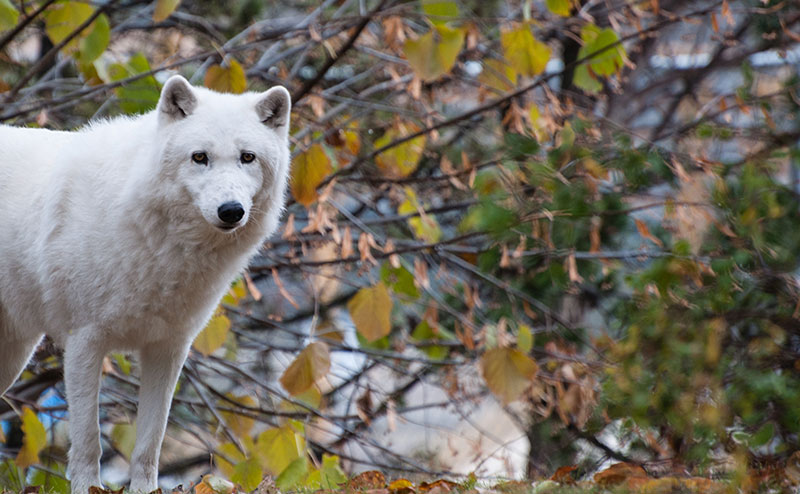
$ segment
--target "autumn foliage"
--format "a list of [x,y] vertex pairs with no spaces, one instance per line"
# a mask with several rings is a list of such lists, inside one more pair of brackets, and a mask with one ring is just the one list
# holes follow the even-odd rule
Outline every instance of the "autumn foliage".
[[[571,0],[476,2],[451,0],[284,2],[110,2],[0,0],[0,120],[12,124],[67,129],[97,118],[150,111],[168,74],[177,71],[199,85],[235,94],[283,83],[293,95],[292,174],[284,227],[233,286],[195,343],[174,398],[163,471],[181,478],[199,494],[333,489],[395,494],[473,492],[484,474],[524,476],[526,482],[478,485],[493,492],[576,492],[618,488],[649,492],[720,492],[794,489],[800,478],[800,287],[796,279],[800,241],[798,50],[800,13],[794,3],[769,0],[602,2]],[[46,344],[0,408],[4,461],[0,466],[0,488],[18,490],[30,485],[66,492],[59,353]],[[114,354],[104,365],[103,421],[105,461],[127,461],[133,445],[138,368],[136,355]],[[417,421],[419,411],[449,413],[455,424],[428,426],[425,435],[450,434],[429,450],[399,450],[386,437]],[[501,439],[470,415],[485,403],[505,425]],[[528,446],[522,459],[505,455],[508,443],[521,440]]]

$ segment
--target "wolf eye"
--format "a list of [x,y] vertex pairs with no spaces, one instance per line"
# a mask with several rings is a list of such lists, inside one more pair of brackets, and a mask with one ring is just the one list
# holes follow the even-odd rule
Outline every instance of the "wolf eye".
[[240,161],[243,163],[250,163],[254,161],[255,159],[255,154],[251,152],[243,152],[240,157]]
[[194,152],[191,157],[192,161],[198,164],[207,165],[209,160],[208,159],[207,154],[203,152]]

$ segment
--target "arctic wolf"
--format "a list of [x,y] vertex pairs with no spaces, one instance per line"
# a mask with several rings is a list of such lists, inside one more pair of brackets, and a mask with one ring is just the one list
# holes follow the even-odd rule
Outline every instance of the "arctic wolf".
[[285,87],[274,87],[261,94],[228,95],[193,87],[179,75],[167,80],[155,110],[137,118],[122,118],[94,124],[74,133],[0,126],[0,393],[15,381],[44,333],[64,347],[64,365],[71,443],[68,468],[73,493],[85,494],[91,485],[100,486],[100,439],[98,421],[98,397],[102,359],[111,350],[139,351],[142,371],[136,443],[131,460],[131,490],[150,492],[157,488],[158,461],[173,390],[192,340],[203,327],[232,280],[245,266],[267,235],[275,231],[283,205],[289,165],[288,134],[291,99]]

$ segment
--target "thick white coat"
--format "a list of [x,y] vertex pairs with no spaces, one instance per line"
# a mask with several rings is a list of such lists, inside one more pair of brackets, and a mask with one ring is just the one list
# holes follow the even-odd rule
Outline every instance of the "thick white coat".
[[[269,234],[275,232],[283,206],[289,166],[288,135],[290,96],[281,86],[259,94],[228,95],[190,86],[186,80],[176,75],[166,82],[157,110],[136,118],[121,118],[92,124],[74,133],[0,126],[0,393],[8,389],[20,373],[44,333],[63,346],[71,444],[68,469],[73,493],[85,494],[90,485],[100,485],[100,445],[97,407],[102,358],[111,350],[139,351],[142,369],[137,439],[131,462],[131,489],[148,492],[157,488],[158,459],[172,393],[192,340],[207,322],[223,293]],[[227,202],[240,203],[245,215],[234,225],[225,224],[218,214],[218,207]],[[208,164],[195,162],[204,155]]]

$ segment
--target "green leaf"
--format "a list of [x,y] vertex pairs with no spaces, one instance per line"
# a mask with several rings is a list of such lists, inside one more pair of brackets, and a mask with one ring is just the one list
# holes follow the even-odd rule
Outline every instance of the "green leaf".
[[428,17],[431,22],[436,25],[445,23],[453,19],[458,17],[459,13],[458,5],[453,0],[422,0],[421,3],[422,10]]
[[534,361],[528,356],[516,349],[510,348],[495,348],[485,352],[481,359],[482,372],[488,387],[505,405],[518,398],[528,387],[537,373],[538,367]]
[[193,348],[205,356],[209,355],[222,346],[226,339],[231,326],[231,322],[227,316],[221,312],[214,315],[203,330],[195,339],[193,343]]
[[80,40],[79,46],[80,50],[79,54],[79,58],[81,62],[86,64],[90,63],[99,57],[106,49],[110,41],[110,26],[108,18],[105,14],[101,14],[92,24],[87,36]]
[[[596,92],[602,90],[602,85],[599,81],[598,77],[607,77],[617,73],[623,67],[625,51],[621,43],[599,53],[580,65],[576,69],[574,81],[577,86],[588,92]],[[619,42],[619,36],[610,28],[601,29],[595,25],[587,24],[581,29],[581,37],[584,44],[579,51],[577,58],[581,59],[606,48]]]
[[205,74],[204,85],[208,88],[219,92],[239,94],[244,92],[247,87],[246,75],[244,69],[235,59],[229,57],[221,64],[210,66]]
[[153,22],[160,22],[166,19],[176,10],[179,5],[181,0],[157,0],[153,15]]
[[[39,492],[44,492],[48,494],[70,494],[70,483],[66,477],[66,469],[64,465],[60,464],[53,460],[45,460],[44,466],[47,470],[35,468],[28,473],[30,486],[39,486],[43,489]],[[9,489],[10,487],[4,483],[4,488]],[[22,489],[15,491],[22,492]]]
[[465,35],[465,30],[458,28],[453,28],[443,25],[436,25],[427,33],[414,40],[408,39],[402,49],[414,72],[424,81],[431,81],[449,72],[455,63],[464,41]]
[[305,457],[301,457],[292,461],[282,473],[275,479],[275,483],[279,490],[283,491],[287,491],[300,484],[306,477],[308,473],[308,462]]
[[333,170],[332,164],[330,159],[320,144],[315,144],[305,151],[296,156],[292,161],[291,191],[293,196],[297,202],[307,207],[317,200],[317,187]]
[[569,17],[571,14],[571,0],[546,0],[546,5],[548,9],[553,13],[560,16],[565,17]]
[[588,65],[584,63],[576,67],[573,80],[576,86],[590,93],[596,93],[602,90],[603,86],[596,77],[591,74]]
[[529,76],[535,76],[543,72],[550,58],[551,50],[549,46],[535,39],[528,25],[524,23],[517,28],[510,30],[504,30],[501,34],[501,42],[505,58],[509,63],[519,74]]
[[349,480],[346,475],[342,470],[339,464],[339,457],[335,455],[323,454],[322,461],[322,468],[313,470],[305,480],[305,487],[312,489],[338,489],[339,485]]
[[375,286],[360,289],[350,300],[347,305],[352,319],[357,330],[367,341],[372,342],[388,335],[391,330],[390,316],[393,303],[386,286],[383,282],[378,282]]
[[[120,101],[120,107],[125,113],[132,114],[147,112],[156,106],[160,95],[160,86],[153,77],[149,75],[115,89],[115,93]],[[102,78],[107,82],[122,80],[135,75],[150,71],[150,66],[146,57],[140,53],[136,53],[124,64],[111,64]]]
[[[427,321],[422,320],[415,328],[411,334],[411,338],[418,341],[427,341],[439,339],[440,335],[432,330],[433,329]],[[436,360],[444,359],[448,354],[448,348],[443,346],[435,346],[430,346],[421,348],[423,352],[427,354],[431,359]]]
[[419,292],[414,282],[414,276],[405,267],[401,266],[397,268],[392,267],[387,261],[381,268],[381,280],[396,293],[400,293],[415,299],[419,297]]
[[[426,136],[424,134],[382,152],[375,158],[376,165],[383,175],[390,178],[402,178],[408,176],[416,170],[426,145]],[[408,122],[399,122],[393,126],[374,142],[375,149],[381,148],[401,138],[417,132],[421,129],[415,124]]]
[[285,425],[279,428],[274,428],[268,429],[259,434],[254,450],[256,455],[259,460],[262,467],[274,476],[278,475],[284,471],[290,463],[299,458],[303,455],[305,448],[305,442],[302,436],[296,433],[294,429],[289,425]]
[[328,346],[323,342],[318,341],[311,343],[303,349],[284,372],[280,379],[281,384],[292,396],[301,394],[313,386],[313,384],[328,373],[330,368],[330,356]]
[[750,438],[748,442],[748,446],[753,447],[758,447],[766,445],[774,436],[775,432],[774,424],[771,422],[767,422],[753,434]]
[[0,0],[0,31],[7,30],[16,26],[19,18],[19,12],[10,0]]
[[469,209],[466,215],[459,225],[459,230],[463,232],[472,231],[485,231],[497,235],[508,233],[510,227],[517,223],[517,219],[513,211],[499,206],[493,202],[487,200]]
[[22,414],[22,430],[24,434],[23,439],[23,445],[14,461],[18,467],[23,468],[39,463],[39,452],[47,445],[46,431],[36,414],[31,408],[24,406]]
[[130,460],[134,448],[136,437],[136,424],[124,423],[118,423],[113,426],[110,436],[112,444],[116,450],[122,453],[126,459]]
[[231,480],[239,485],[244,492],[249,492],[254,491],[262,479],[263,475],[262,469],[256,459],[250,459],[236,464],[233,474],[231,476]]
[[[613,29],[608,28],[601,29],[596,26],[590,24],[583,27],[581,33],[581,37],[585,44],[579,52],[578,57],[581,58],[604,49],[619,42],[619,37]],[[619,71],[624,64],[624,50],[623,45],[619,44],[611,48],[609,48],[594,56],[589,60],[590,66],[594,73],[601,76],[609,76]]]

